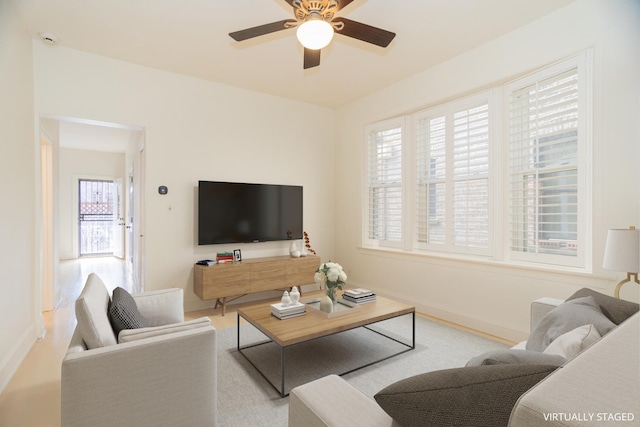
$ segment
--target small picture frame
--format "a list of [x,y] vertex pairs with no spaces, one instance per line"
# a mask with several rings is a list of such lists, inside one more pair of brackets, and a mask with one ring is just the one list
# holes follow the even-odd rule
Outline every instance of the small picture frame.
[[234,258],[233,260],[234,262],[238,262],[242,261],[241,249],[234,249],[233,254]]

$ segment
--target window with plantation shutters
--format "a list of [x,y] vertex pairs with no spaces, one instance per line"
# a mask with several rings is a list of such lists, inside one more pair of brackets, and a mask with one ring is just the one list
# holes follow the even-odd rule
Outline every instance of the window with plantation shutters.
[[490,138],[489,93],[484,93],[472,98],[450,103],[415,115],[416,131],[416,194],[415,245],[417,249],[442,250],[461,253],[488,254],[491,250],[491,231],[489,182],[490,172]]
[[515,264],[526,262],[550,268],[565,267],[589,269],[586,261],[589,246],[591,169],[591,49],[508,83],[392,119],[366,126],[366,190],[363,219],[363,246],[374,248],[392,247],[404,251],[465,259],[473,257]]
[[584,155],[586,140],[584,109],[584,95],[585,85],[581,63],[578,58],[547,69],[508,86],[508,120],[509,174],[508,178],[509,202],[509,245],[513,258],[571,266],[583,266],[582,251],[584,244],[584,168],[581,161]]
[[403,136],[404,120],[391,120],[367,128],[367,198],[366,209],[367,221],[365,233],[369,243],[381,246],[393,246],[400,247],[403,243],[403,162]]

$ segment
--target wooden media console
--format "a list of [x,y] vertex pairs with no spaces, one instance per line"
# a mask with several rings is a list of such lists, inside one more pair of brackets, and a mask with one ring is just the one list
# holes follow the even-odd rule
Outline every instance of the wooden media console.
[[220,305],[224,316],[228,297],[238,297],[253,293],[274,290],[285,289],[314,283],[314,275],[321,262],[319,256],[309,256],[297,258],[286,256],[278,256],[262,258],[246,259],[237,263],[227,263],[208,266],[194,265],[194,292],[201,300],[216,300],[215,309]]

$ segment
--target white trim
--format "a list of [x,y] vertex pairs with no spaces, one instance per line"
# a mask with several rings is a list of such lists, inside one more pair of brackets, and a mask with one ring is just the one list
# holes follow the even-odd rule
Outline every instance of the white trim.
[[[578,91],[578,131],[579,139],[577,168],[578,172],[578,213],[577,240],[578,248],[576,256],[553,255],[540,253],[524,253],[511,250],[510,217],[510,209],[509,196],[505,197],[503,207],[506,217],[502,227],[505,261],[555,265],[577,268],[587,272],[592,272],[591,257],[591,250],[592,240],[590,223],[592,223],[592,161],[592,95],[593,91],[592,68],[592,50],[588,49],[582,52],[530,73],[525,76],[509,82],[504,85],[503,102],[504,108],[502,116],[506,118],[509,111],[509,98],[510,94],[522,88],[574,68],[577,70],[579,86]],[[502,141],[502,156],[504,160],[502,176],[502,181],[505,186],[505,190],[509,191],[509,177],[510,171],[507,154],[509,149],[509,120],[505,120],[503,124]]]
[[[1,394],[17,371],[27,355],[40,335],[43,333],[44,329],[38,326],[37,322],[34,322],[26,329],[20,338],[15,344],[4,356],[0,362],[0,392]],[[41,314],[37,319],[41,321],[42,319]]]

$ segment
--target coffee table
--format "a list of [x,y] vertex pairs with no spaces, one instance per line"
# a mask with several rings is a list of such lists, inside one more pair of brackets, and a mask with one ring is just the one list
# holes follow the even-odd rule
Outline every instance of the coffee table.
[[[247,360],[284,398],[287,394],[285,388],[286,350],[295,345],[360,327],[364,327],[404,346],[402,350],[391,355],[347,371],[335,374],[344,375],[409,351],[415,348],[415,307],[383,297],[377,296],[376,301],[359,305],[354,308],[337,313],[327,314],[309,306],[305,315],[284,320],[279,319],[271,315],[270,307],[271,301],[243,307],[237,310],[238,325],[237,336],[237,349]],[[243,350],[272,342],[280,347],[281,378],[279,386],[273,383],[243,351]],[[406,343],[375,330],[368,328],[369,325],[403,315],[412,315],[412,339],[410,344]],[[263,334],[270,340],[244,346],[241,345],[240,335],[241,317]]]

